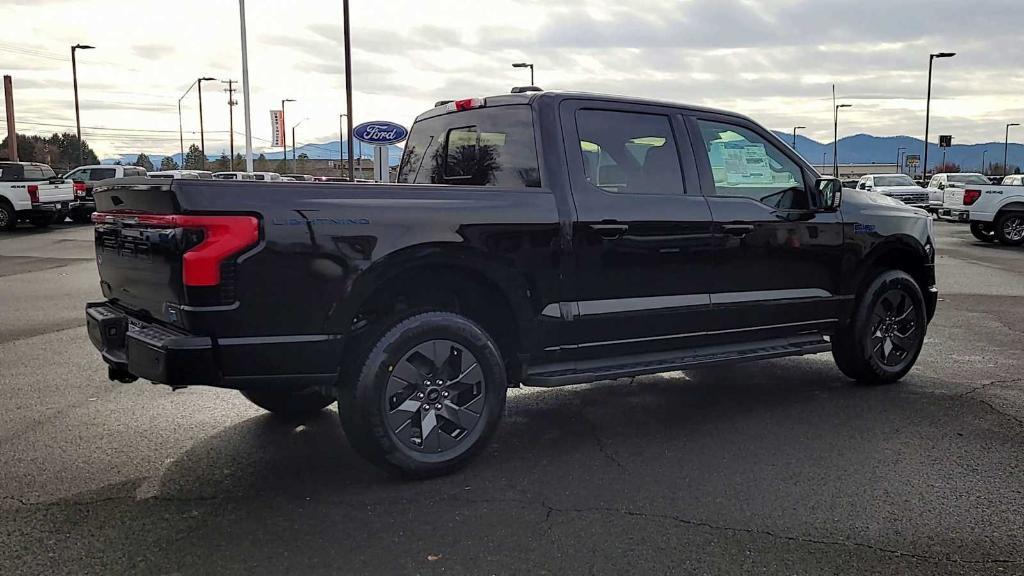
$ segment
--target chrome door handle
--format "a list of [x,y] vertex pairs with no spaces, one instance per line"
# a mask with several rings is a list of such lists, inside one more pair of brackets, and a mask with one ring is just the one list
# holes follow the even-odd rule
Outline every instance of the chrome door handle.
[[628,224],[618,223],[604,223],[600,224],[593,224],[589,227],[604,238],[613,239],[621,237],[625,233],[628,228]]
[[745,224],[728,224],[721,227],[726,234],[741,238],[745,236],[754,230],[754,226]]

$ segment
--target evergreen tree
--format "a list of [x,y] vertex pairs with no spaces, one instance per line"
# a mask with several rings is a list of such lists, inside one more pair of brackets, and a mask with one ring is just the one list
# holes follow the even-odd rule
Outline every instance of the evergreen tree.
[[174,160],[172,156],[166,156],[162,158],[160,165],[160,170],[163,171],[171,170],[175,170],[179,169],[179,164]]
[[230,170],[230,157],[226,153],[222,152],[222,154],[214,161],[208,164],[208,169],[212,171],[226,171]]
[[202,159],[202,150],[195,144],[191,144],[187,152],[183,161],[183,169],[197,170],[202,169],[203,164]]
[[154,171],[155,169],[154,165],[150,158],[144,153],[139,153],[136,159],[131,165],[144,168],[147,172]]

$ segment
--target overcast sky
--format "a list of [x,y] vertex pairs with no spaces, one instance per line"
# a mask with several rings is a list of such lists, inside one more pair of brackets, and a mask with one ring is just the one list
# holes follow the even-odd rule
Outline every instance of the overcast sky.
[[[1001,141],[1006,122],[1024,122],[1024,43],[1020,42],[1024,10],[1023,0],[596,0],[351,0],[355,121],[388,119],[406,124],[437,100],[498,94],[528,82],[528,70],[511,69],[511,62],[528,61],[536,64],[536,83],[544,88],[628,94],[726,108],[745,113],[777,130],[806,125],[805,135],[824,142],[832,139],[831,85],[834,81],[841,101],[855,105],[841,114],[840,137],[857,133],[923,136],[928,53],[940,51],[958,52],[955,58],[936,61],[931,134],[952,133],[958,143]],[[0,0],[5,33],[0,38],[0,72],[13,75],[19,132],[38,133],[75,129],[69,46],[78,42],[98,49],[77,53],[83,134],[103,158],[119,153],[172,153],[178,150],[177,99],[198,76],[241,80],[238,4],[235,0],[126,1],[122,0]],[[287,125],[309,118],[297,129],[298,143],[336,141],[344,105],[341,0],[248,0],[247,13],[254,146],[265,149],[270,135],[269,111],[288,98]],[[227,150],[228,108],[223,84],[208,82],[203,93],[207,153]],[[198,140],[198,100],[194,91],[183,101],[185,145]],[[235,108],[235,131],[243,131],[243,105]],[[235,151],[244,149],[239,135]]]

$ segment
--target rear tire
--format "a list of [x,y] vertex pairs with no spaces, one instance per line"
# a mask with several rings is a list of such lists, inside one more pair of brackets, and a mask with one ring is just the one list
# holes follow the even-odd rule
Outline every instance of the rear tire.
[[342,386],[339,390],[339,417],[350,443],[356,451],[371,462],[391,473],[406,477],[423,478],[448,474],[464,466],[486,445],[498,426],[504,407],[507,390],[505,367],[495,342],[479,325],[464,317],[448,312],[427,312],[394,320],[356,342],[351,364],[343,369]]
[[833,356],[839,369],[848,377],[862,384],[888,384],[898,381],[912,369],[922,349],[927,329],[927,314],[921,290],[911,276],[900,270],[889,270],[881,273],[873,279],[861,297],[851,321],[833,337]]
[[12,205],[4,199],[0,199],[0,230],[9,231],[14,230],[17,225],[17,215]]
[[310,389],[300,391],[282,390],[251,389],[240,391],[248,400],[279,418],[289,421],[299,421],[307,419],[315,415],[334,402],[334,398],[323,394],[316,390]]
[[29,218],[29,222],[36,228],[46,228],[50,226],[55,220],[56,215],[50,214],[43,214],[39,215],[34,215]]
[[990,243],[997,241],[993,224],[976,222],[970,224],[970,230],[972,235],[977,239],[983,242]]
[[1001,215],[996,219],[995,226],[995,234],[1000,243],[1011,246],[1019,246],[1024,243],[1024,212],[1008,212]]

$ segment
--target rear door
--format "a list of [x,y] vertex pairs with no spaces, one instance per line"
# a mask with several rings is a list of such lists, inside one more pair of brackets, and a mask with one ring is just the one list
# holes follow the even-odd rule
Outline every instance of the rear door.
[[706,199],[700,195],[693,158],[679,152],[686,149],[687,131],[676,110],[655,106],[568,100],[561,103],[560,114],[576,218],[572,230],[574,267],[561,313],[574,319],[567,325],[567,355],[582,358],[688,346],[705,328],[710,308],[708,284],[712,263],[711,214]]
[[687,118],[701,180],[714,220],[714,233],[717,247],[710,291],[714,312],[713,331],[733,335],[736,340],[750,340],[754,331],[765,337],[790,334],[830,325],[838,316],[843,240],[842,216],[836,211],[822,211],[816,205],[819,196],[813,191],[817,174],[763,128],[745,119],[703,112]]

